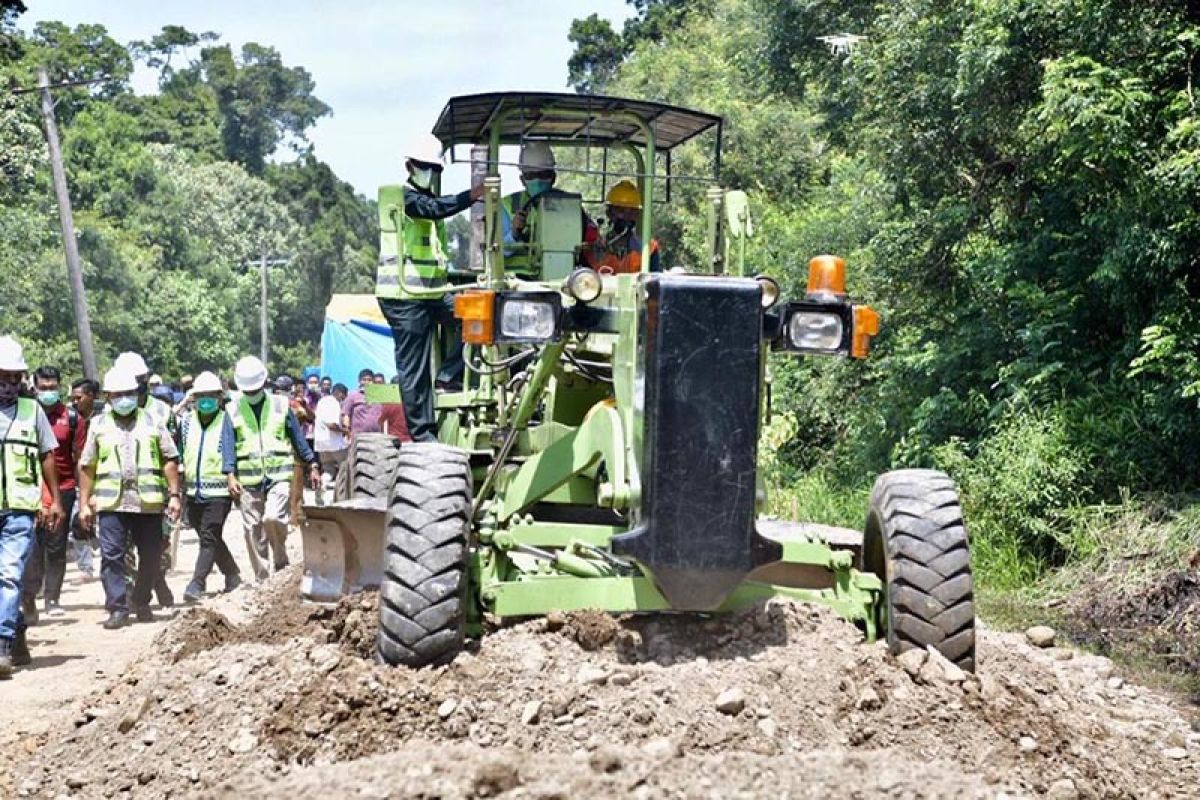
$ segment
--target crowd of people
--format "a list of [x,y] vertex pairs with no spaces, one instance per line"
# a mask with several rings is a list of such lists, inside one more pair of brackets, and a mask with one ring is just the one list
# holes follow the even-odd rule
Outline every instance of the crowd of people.
[[287,566],[286,539],[306,484],[319,493],[331,488],[356,434],[379,432],[410,442],[404,407],[399,403],[367,403],[366,386],[385,382],[382,374],[362,369],[355,390],[315,374],[269,378],[265,364],[253,355],[238,360],[230,380],[208,370],[167,385],[136,352],[122,352],[100,382],[82,378],[65,387],[61,370],[50,364],[30,369],[19,341],[0,335],[0,679],[31,660],[25,627],[63,612],[60,602],[69,554],[84,581],[100,579],[105,594],[106,630],[154,620],[152,599],[163,609],[176,602],[167,578],[181,525],[196,531],[200,549],[182,600],[200,602],[214,567],[223,575],[223,591],[234,591],[243,581],[241,570],[223,537],[226,521],[236,504],[255,581]]

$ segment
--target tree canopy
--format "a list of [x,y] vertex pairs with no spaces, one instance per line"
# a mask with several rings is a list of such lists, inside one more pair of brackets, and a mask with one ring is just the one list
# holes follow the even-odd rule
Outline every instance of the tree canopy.
[[[286,64],[274,48],[249,42],[236,53],[215,34],[171,25],[145,40],[122,45],[101,26],[42,22],[25,34],[12,24],[18,9],[1,19],[0,81],[10,85],[33,86],[38,66],[46,66],[52,83],[90,81],[83,85],[53,90],[98,352],[103,363],[125,348],[143,352],[155,370],[171,376],[204,368],[225,369],[258,342],[258,262],[263,254],[285,263],[272,269],[270,312],[275,371],[315,362],[325,305],[333,291],[363,291],[371,285],[378,245],[372,205],[311,154],[306,133],[329,109],[316,95],[311,75],[301,67]],[[0,326],[24,339],[34,361],[51,360],[72,373],[80,369],[36,94],[8,97],[0,107]],[[135,61],[158,71],[158,94],[136,95],[129,84]],[[294,160],[272,163],[283,147],[295,152]]]

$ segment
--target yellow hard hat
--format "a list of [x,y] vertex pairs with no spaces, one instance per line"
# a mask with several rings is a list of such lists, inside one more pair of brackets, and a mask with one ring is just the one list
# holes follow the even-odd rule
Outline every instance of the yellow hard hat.
[[642,203],[641,194],[633,182],[629,180],[622,180],[613,186],[609,191],[606,198],[606,204],[614,206],[633,209],[642,209]]

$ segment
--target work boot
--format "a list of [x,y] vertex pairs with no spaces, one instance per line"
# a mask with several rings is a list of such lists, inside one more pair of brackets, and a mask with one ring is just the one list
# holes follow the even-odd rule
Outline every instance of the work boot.
[[233,573],[233,574],[225,576],[225,582],[224,591],[227,593],[235,590],[244,582],[239,573]]
[[204,591],[204,587],[195,582],[191,582],[184,591],[183,598],[184,602],[190,604],[198,603],[202,598]]
[[61,617],[65,613],[58,601],[53,601],[47,600],[45,603],[45,613],[47,617]]
[[125,626],[129,623],[129,614],[127,610],[119,609],[111,612],[107,620],[103,623],[103,627],[109,630],[113,630],[121,628]]
[[12,656],[12,640],[7,638],[0,638],[0,679],[6,679],[10,678],[14,667]]
[[149,606],[141,606],[136,609],[136,618],[138,623],[148,623],[156,621],[156,620]]
[[173,593],[165,581],[161,581],[155,588],[155,591],[160,607],[165,609],[173,607],[175,602]]
[[39,621],[39,614],[35,597],[22,596],[22,609],[24,616],[26,625],[33,626]]
[[31,657],[27,643],[25,630],[21,629],[12,641],[11,650],[11,661],[14,666],[24,666],[31,663]]

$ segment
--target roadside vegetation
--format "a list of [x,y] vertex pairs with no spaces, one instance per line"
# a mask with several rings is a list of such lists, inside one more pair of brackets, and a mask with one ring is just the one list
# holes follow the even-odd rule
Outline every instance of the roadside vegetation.
[[[985,610],[1022,598],[1044,610],[1093,580],[1130,599],[1176,573],[1193,576],[1200,531],[1195,492],[1200,469],[1200,130],[1195,87],[1200,46],[1200,15],[1185,3],[1040,0],[849,2],[744,0],[636,0],[637,15],[619,31],[597,17],[576,20],[572,76],[579,87],[705,108],[727,117],[724,183],[749,190],[756,218],[749,263],[780,280],[793,295],[802,291],[807,256],[828,251],[847,258],[852,294],[881,311],[883,329],[869,362],[774,363],[774,414],[765,449],[775,512],[859,527],[873,474],[902,465],[947,469],[963,490]],[[700,190],[684,184],[661,237],[676,263],[700,258]],[[832,52],[818,37],[844,33],[859,35],[848,54]]]

